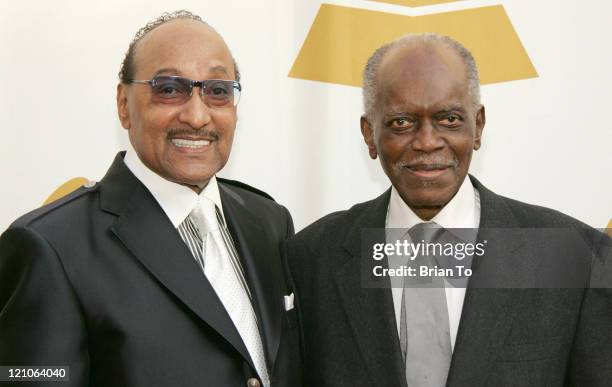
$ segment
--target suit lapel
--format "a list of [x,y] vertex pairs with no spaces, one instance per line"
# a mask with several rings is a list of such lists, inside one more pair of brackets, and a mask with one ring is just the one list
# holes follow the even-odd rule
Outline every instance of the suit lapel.
[[510,287],[524,286],[530,282],[535,272],[532,266],[535,260],[528,256],[525,239],[513,232],[512,237],[505,235],[503,229],[518,229],[520,225],[503,199],[488,190],[472,177],[472,181],[480,196],[481,208],[481,219],[478,233],[477,242],[482,243],[487,240],[484,256],[475,258],[472,266],[475,271],[468,284],[447,383],[448,387],[471,385],[484,385],[501,347],[510,330],[512,322],[512,311],[520,297],[517,290]]
[[378,198],[373,201],[365,211],[354,223],[347,235],[344,246],[351,257],[339,269],[336,275],[336,285],[346,314],[362,357],[374,384],[384,386],[406,386],[405,373],[405,368],[401,357],[391,290],[388,286],[377,288],[367,288],[362,285],[362,264],[369,264],[363,261],[361,256],[362,236],[362,229],[371,228],[381,229],[385,227],[386,211],[390,196],[390,189]]
[[102,209],[119,216],[111,227],[111,231],[157,280],[208,325],[224,338],[252,365],[252,361],[244,344],[220,300],[170,221],[148,190],[136,178],[123,163],[123,156],[119,154],[100,185]]
[[269,369],[273,370],[280,342],[281,324],[283,315],[282,302],[283,293],[278,280],[283,276],[280,257],[280,248],[261,226],[261,221],[248,209],[240,196],[229,187],[221,183],[219,185],[224,212],[228,227],[245,271],[245,276],[253,297],[254,309],[258,319],[260,332],[264,346]]

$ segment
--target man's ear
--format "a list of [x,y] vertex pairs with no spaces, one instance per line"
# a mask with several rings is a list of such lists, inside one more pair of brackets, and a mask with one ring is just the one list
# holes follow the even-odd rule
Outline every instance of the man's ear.
[[485,109],[484,105],[480,105],[480,106],[476,114],[475,126],[474,149],[477,150],[481,147],[481,139],[483,130],[486,122],[486,118]]
[[377,153],[373,137],[373,130],[372,126],[367,117],[363,115],[360,120],[361,132],[363,136],[365,142],[368,148],[369,154],[372,159],[377,159]]
[[118,116],[123,128],[130,129],[131,125],[128,106],[127,95],[127,86],[120,82],[117,86],[117,92],[116,99]]

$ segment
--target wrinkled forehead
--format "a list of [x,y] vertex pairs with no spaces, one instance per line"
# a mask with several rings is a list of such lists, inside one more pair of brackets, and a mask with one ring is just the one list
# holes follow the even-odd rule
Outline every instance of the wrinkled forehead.
[[229,49],[219,34],[208,25],[194,20],[174,20],[162,25],[151,31],[136,45],[134,58],[135,72],[139,76],[149,77],[159,72],[163,69],[174,69],[177,75],[199,78],[206,78],[210,72],[221,73],[225,72],[227,79],[235,76],[233,62]]
[[386,104],[394,102],[400,104],[412,104],[423,107],[447,103],[451,100],[458,100],[467,99],[469,93],[467,71],[465,64],[458,54],[451,49],[438,44],[412,44],[396,48],[387,53],[381,62],[377,76],[378,90],[378,99]]

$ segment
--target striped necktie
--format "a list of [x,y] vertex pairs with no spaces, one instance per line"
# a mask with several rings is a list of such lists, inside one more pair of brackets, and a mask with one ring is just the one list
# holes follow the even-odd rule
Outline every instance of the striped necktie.
[[270,384],[261,337],[258,329],[256,316],[251,301],[251,295],[244,276],[244,272],[232,239],[229,233],[219,209],[212,201],[200,196],[199,202],[178,228],[179,233],[203,271],[224,306],[242,339],[250,355],[257,372],[262,380],[264,387]]

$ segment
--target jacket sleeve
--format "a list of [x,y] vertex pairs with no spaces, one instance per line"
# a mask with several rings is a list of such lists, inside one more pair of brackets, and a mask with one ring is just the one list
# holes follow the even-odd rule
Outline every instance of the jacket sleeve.
[[[0,238],[0,366],[43,366],[47,368],[55,366],[68,366],[69,382],[61,382],[62,386],[87,386],[89,363],[87,345],[87,335],[81,307],[56,251],[40,234],[30,227],[12,226]],[[48,381],[17,383],[23,386],[37,386],[48,385]],[[0,386],[14,385],[12,382],[0,381]]]
[[612,246],[611,239],[604,234],[594,250],[594,258],[592,267],[590,288],[586,289],[581,308],[580,318],[575,336],[569,370],[569,380],[571,386],[602,386],[609,385],[612,380]]

